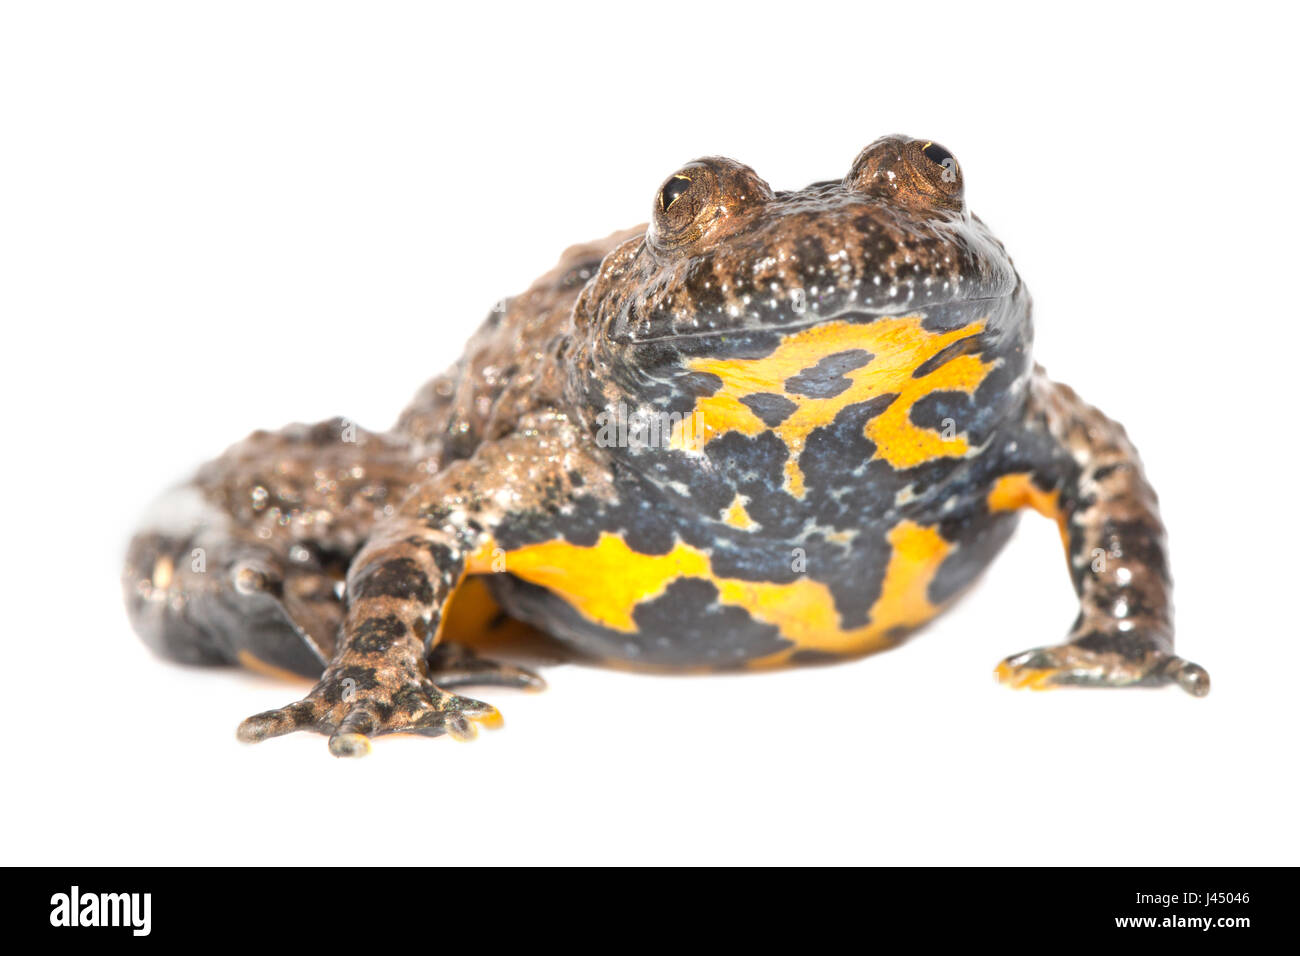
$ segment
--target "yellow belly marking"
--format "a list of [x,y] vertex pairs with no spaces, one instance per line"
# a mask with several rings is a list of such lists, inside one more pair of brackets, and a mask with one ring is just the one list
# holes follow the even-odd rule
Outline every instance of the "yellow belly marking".
[[[637,627],[632,615],[637,604],[663,594],[670,584],[681,577],[707,580],[718,588],[720,603],[744,608],[753,618],[776,626],[796,646],[753,662],[757,667],[785,663],[796,650],[815,650],[846,654],[862,654],[892,645],[894,631],[919,625],[934,616],[940,608],[929,601],[926,590],[952,546],[933,529],[903,521],[886,536],[893,549],[884,577],[881,594],[871,609],[868,625],[844,629],[829,587],[807,576],[786,584],[723,577],[714,573],[708,553],[680,542],[666,555],[647,555],[634,551],[618,536],[604,532],[594,546],[580,546],[561,540],[542,542],[506,552],[505,571],[554,592],[591,621],[618,631],[635,634]],[[474,561],[469,573],[483,573],[489,569],[485,562]]]
[[[913,371],[948,345],[983,331],[984,319],[950,332],[932,333],[921,328],[922,315],[882,318],[865,325],[838,321],[815,326],[789,334],[771,355],[756,359],[691,358],[689,368],[718,376],[724,384],[715,394],[696,400],[694,413],[675,425],[670,447],[690,451],[731,430],[754,436],[770,429],[741,399],[760,393],[778,393],[791,400],[797,408],[773,430],[789,448],[784,488],[798,498],[804,494],[804,477],[797,461],[810,431],[831,422],[842,408],[894,392],[897,396],[885,411],[867,423],[865,433],[877,446],[876,456],[901,469],[942,457],[961,457],[969,450],[965,435],[947,436],[912,424],[909,415],[916,401],[935,391],[973,392],[995,364],[971,355],[960,355],[921,378],[913,378]],[[874,356],[865,366],[844,373],[851,386],[833,397],[819,398],[786,392],[784,383],[828,355],[861,348]]]
[[759,527],[758,523],[750,516],[745,506],[749,500],[746,496],[737,494],[730,505],[723,514],[722,520],[726,523],[741,530],[749,531]]
[[1062,540],[1068,551],[1068,526],[1067,517],[1059,507],[1059,490],[1046,492],[1037,487],[1028,473],[1013,473],[999,477],[987,496],[987,503],[991,512],[1013,511],[1028,507],[1057,523]]
[[456,588],[445,609],[440,626],[439,639],[471,645],[481,650],[486,646],[508,645],[512,642],[522,642],[536,633],[530,625],[504,616],[499,606],[488,590],[483,576],[466,576]]
[[659,596],[671,582],[681,577],[709,577],[709,560],[703,553],[682,543],[665,555],[647,555],[634,551],[620,537],[605,532],[594,546],[584,547],[560,539],[542,542],[506,552],[504,569],[517,577],[546,588],[562,597],[589,619],[610,628],[631,633],[637,630],[632,614],[637,603]]

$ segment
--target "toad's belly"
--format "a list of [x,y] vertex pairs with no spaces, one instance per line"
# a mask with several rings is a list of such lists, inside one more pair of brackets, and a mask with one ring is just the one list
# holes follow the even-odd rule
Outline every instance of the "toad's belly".
[[[789,547],[793,573],[784,581],[752,580],[716,573],[709,552],[681,542],[665,554],[649,555],[634,550],[620,536],[605,531],[591,547],[553,539],[506,551],[483,549],[470,564],[470,573],[489,573],[491,589],[507,613],[535,625],[583,653],[600,659],[658,668],[759,667],[870,653],[893,645],[902,635],[933,617],[966,580],[954,581],[953,567],[971,563],[956,561],[961,544],[942,537],[937,528],[903,521],[887,531],[883,567],[845,561],[832,568],[799,567],[801,550]],[[868,581],[878,582],[878,592],[858,621],[850,621],[835,593]],[[761,547],[782,548],[782,543],[769,541]],[[973,577],[978,567],[956,576]]]

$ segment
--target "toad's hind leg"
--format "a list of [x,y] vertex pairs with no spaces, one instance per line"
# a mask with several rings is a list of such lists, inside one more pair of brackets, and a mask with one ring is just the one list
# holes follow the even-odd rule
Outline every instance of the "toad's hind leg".
[[239,665],[268,672],[313,676],[319,674],[328,660],[342,614],[333,575],[315,561],[293,563],[285,553],[247,541],[228,530],[226,516],[213,511],[192,531],[148,529],[136,534],[129,548],[122,581],[131,625],[153,651],[164,657],[186,664]]
[[1164,529],[1159,516],[1155,492],[1146,481],[1139,458],[1122,427],[1079,399],[1070,388],[1049,381],[1039,368],[1032,379],[1025,429],[1016,443],[1017,454],[1027,456],[1022,470],[1002,476],[988,496],[993,511],[1028,506],[1057,520],[1065,541],[1072,579],[1080,600],[1080,611],[1066,643],[1032,649],[1007,658],[996,670],[1000,680],[1013,686],[1039,688],[1063,685],[1092,686],[1145,686],[1174,682],[1196,697],[1209,693],[1209,676],[1203,668],[1174,655],[1171,589]]
[[134,628],[155,652],[172,659],[193,664],[237,664],[263,670],[318,677],[332,656],[343,615],[341,592],[345,566],[389,501],[404,494],[411,468],[404,440],[369,434],[340,418],[310,426],[294,425],[277,432],[256,432],[201,469],[193,480],[161,498],[129,546],[122,579],[127,607]]
[[[492,706],[451,692],[443,684],[495,683],[533,685],[533,675],[483,661],[457,648],[439,649],[447,631],[448,612],[473,576],[487,572],[496,529],[511,519],[534,521],[572,496],[577,474],[591,469],[577,448],[568,419],[557,418],[547,423],[558,435],[539,429],[484,445],[471,459],[458,460],[429,478],[406,498],[398,512],[376,527],[348,570],[347,609],[336,653],[314,689],[300,701],[247,718],[238,729],[239,738],[249,743],[303,729],[329,734],[329,750],[336,756],[359,756],[369,751],[371,736],[400,733],[467,738],[474,735],[476,722],[493,727],[501,718]],[[598,483],[594,474],[580,482],[584,496],[592,494]]]

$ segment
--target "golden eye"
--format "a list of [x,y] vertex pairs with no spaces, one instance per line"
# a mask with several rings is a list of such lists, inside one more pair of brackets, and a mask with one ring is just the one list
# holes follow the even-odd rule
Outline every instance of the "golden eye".
[[664,186],[660,195],[660,208],[667,212],[676,201],[689,187],[692,180],[686,176],[678,174],[673,176]]
[[941,182],[947,184],[952,184],[957,181],[959,170],[957,162],[951,153],[942,145],[932,142],[926,142],[919,152],[935,167]]
[[846,185],[858,192],[880,196],[896,204],[918,208],[936,208],[954,211],[964,210],[962,173],[955,158],[947,148],[933,141],[890,136],[875,141],[859,154],[845,180]]
[[924,156],[936,165],[945,168],[951,165],[955,166],[955,160],[951,153],[944,147],[934,142],[927,142],[922,148],[922,152]]
[[915,171],[914,187],[920,197],[925,197],[928,202],[955,207],[962,205],[961,195],[963,190],[961,170],[953,154],[941,144],[927,140],[918,140],[910,143],[904,150],[904,154],[909,157],[909,164]]
[[651,245],[661,252],[683,249],[706,234],[715,232],[726,224],[772,198],[770,188],[748,167],[723,157],[705,157],[682,166],[662,182],[654,194],[650,227],[648,235]]

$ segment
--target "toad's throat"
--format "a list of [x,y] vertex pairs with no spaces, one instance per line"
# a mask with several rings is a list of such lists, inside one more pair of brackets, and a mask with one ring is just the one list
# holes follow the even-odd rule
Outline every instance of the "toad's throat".
[[958,348],[932,362],[944,350],[985,330],[986,318],[949,331],[931,332],[922,328],[922,314],[878,318],[867,325],[843,321],[825,322],[785,335],[776,349],[763,358],[695,357],[685,363],[691,372],[711,374],[723,383],[713,394],[696,399],[692,410],[674,426],[669,447],[698,453],[711,441],[731,431],[752,437],[771,430],[788,449],[783,489],[797,498],[805,495],[805,476],[799,461],[810,432],[833,422],[842,409],[875,401],[882,409],[864,425],[864,436],[875,445],[874,457],[899,470],[943,458],[962,458],[972,449],[965,433],[956,430],[957,422],[946,420],[940,430],[916,425],[910,415],[917,401],[938,391],[972,394],[997,363]]
[[[616,322],[611,331],[610,341],[618,345],[643,345],[656,343],[708,339],[723,341],[726,337],[754,333],[777,333],[786,334],[802,332],[820,325],[842,322],[864,325],[911,314],[897,308],[840,308],[829,311],[817,311],[811,307],[776,321],[742,321],[733,327],[717,326],[690,328],[640,335],[628,330],[626,322]],[[980,303],[997,303],[1005,300],[1005,295],[966,296],[959,300],[926,302],[925,308],[930,309],[959,302],[978,308]]]

